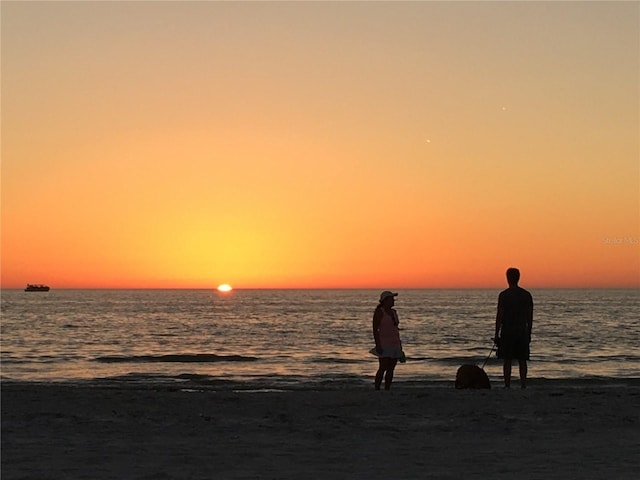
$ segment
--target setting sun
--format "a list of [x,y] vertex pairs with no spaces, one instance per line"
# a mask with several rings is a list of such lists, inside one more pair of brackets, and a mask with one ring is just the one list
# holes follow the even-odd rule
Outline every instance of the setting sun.
[[217,287],[217,289],[218,291],[223,292],[228,292],[232,290],[232,287],[228,284],[222,284]]

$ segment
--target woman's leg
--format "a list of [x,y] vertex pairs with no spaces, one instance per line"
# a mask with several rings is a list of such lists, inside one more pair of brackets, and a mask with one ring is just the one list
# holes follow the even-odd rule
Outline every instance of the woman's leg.
[[374,385],[376,390],[379,390],[381,385],[382,381],[385,371],[385,365],[384,358],[379,358],[379,367],[377,373],[376,371],[375,381]]
[[385,385],[385,390],[390,390],[390,389],[394,374],[394,370],[397,364],[398,359],[392,358],[387,358],[387,364],[386,368]]

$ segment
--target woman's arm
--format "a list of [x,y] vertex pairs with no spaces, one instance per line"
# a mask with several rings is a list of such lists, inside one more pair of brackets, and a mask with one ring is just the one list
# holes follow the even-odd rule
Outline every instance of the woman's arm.
[[373,337],[375,342],[375,346],[376,350],[379,354],[382,353],[382,347],[380,341],[379,329],[382,317],[382,311],[380,308],[376,308],[373,318]]

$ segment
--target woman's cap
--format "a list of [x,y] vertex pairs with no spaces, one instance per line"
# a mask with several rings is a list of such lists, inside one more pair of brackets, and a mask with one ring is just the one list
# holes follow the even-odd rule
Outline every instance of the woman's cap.
[[386,298],[390,297],[394,297],[398,295],[398,293],[394,293],[390,291],[383,291],[380,296],[380,302],[383,302]]

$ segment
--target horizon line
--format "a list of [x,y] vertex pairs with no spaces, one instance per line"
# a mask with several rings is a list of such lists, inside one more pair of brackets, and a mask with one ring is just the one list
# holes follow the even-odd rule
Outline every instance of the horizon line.
[[[219,293],[225,294],[235,291],[264,290],[367,290],[460,290],[492,290],[509,288],[507,284],[495,286],[451,286],[397,287],[389,288],[389,286],[377,287],[279,287],[232,287],[232,291]],[[50,286],[50,290],[210,290],[219,292],[216,286],[206,287],[112,287],[108,286],[92,287],[62,287],[54,288]],[[523,288],[530,289],[561,290],[639,290],[640,286],[561,286],[519,285]],[[5,290],[24,290],[25,287],[4,287],[0,286],[0,291]]]

